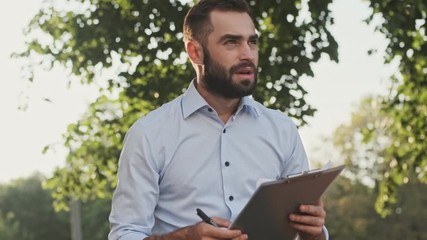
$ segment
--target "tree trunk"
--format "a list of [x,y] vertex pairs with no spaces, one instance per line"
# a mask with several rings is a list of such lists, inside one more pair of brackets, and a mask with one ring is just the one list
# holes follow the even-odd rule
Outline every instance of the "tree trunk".
[[70,205],[70,214],[71,240],[83,240],[82,232],[81,215],[81,211],[80,202],[77,200],[71,200]]

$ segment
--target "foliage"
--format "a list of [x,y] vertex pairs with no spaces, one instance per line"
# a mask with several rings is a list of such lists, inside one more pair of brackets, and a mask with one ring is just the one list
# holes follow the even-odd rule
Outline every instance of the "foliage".
[[389,145],[391,136],[387,130],[392,120],[381,111],[381,97],[377,96],[370,96],[363,99],[360,103],[357,110],[352,113],[350,122],[342,124],[333,132],[332,143],[339,152],[342,160],[346,165],[345,175],[351,180],[371,186],[375,186],[375,184],[383,179],[383,165],[384,159],[389,157],[384,149]]
[[[427,183],[427,143],[426,139],[427,131],[427,58],[427,37],[426,33],[427,27],[427,1],[405,0],[396,1],[380,0],[370,0],[370,6],[373,10],[372,16],[367,21],[371,22],[378,17],[383,20],[376,27],[377,31],[383,33],[389,41],[386,51],[385,62],[399,61],[399,73],[395,74],[392,79],[393,84],[390,90],[390,95],[383,98],[382,111],[391,121],[386,130],[389,142],[384,150],[383,177],[377,202],[377,209],[385,215],[389,213],[389,206],[396,202],[395,194],[397,187],[410,179],[423,183]],[[365,139],[375,141],[373,125],[368,125],[365,131]],[[410,178],[411,174],[417,178]]]
[[[185,14],[193,2],[145,0],[70,0],[63,4],[51,1],[33,18],[26,32],[29,39],[27,50],[18,56],[33,59],[37,63],[49,66],[60,65],[64,66],[83,83],[99,85],[100,97],[90,105],[86,115],[78,122],[70,125],[65,136],[65,144],[69,149],[66,166],[57,170],[47,186],[54,191],[55,205],[57,209],[67,209],[67,203],[71,196],[85,200],[93,198],[109,198],[116,181],[117,162],[125,132],[134,121],[148,112],[181,94],[195,75],[187,59],[183,46],[181,28]],[[338,61],[337,44],[328,29],[333,22],[328,6],[332,0],[303,1],[297,0],[257,1],[250,0],[250,4],[260,33],[260,70],[259,85],[253,96],[267,106],[286,112],[301,125],[306,124],[306,118],[312,116],[315,110],[304,99],[306,92],[297,81],[303,75],[313,76],[310,64],[317,62],[322,55],[329,56],[333,61]],[[109,75],[110,79],[106,80],[105,71],[116,72]]]
[[378,219],[377,215],[373,207],[373,203],[375,199],[374,191],[361,183],[352,181],[350,179],[343,177],[339,177],[330,187],[325,194],[324,200],[327,213],[327,221],[326,225],[331,239],[345,239],[349,240],[354,239],[372,239],[372,236],[369,236],[368,227],[376,224]]
[[108,234],[110,230],[108,219],[110,211],[111,203],[111,199],[94,199],[96,200],[89,201],[82,204],[82,211],[83,239],[103,240],[107,239]]
[[373,203],[378,193],[378,188],[372,188],[360,183],[344,177],[339,177],[331,186],[326,193],[324,201],[328,215],[326,225],[330,235],[330,239],[362,240],[367,239],[386,239],[390,240],[411,239],[427,239],[427,234],[424,230],[427,217],[427,209],[424,207],[427,202],[427,184],[408,183],[397,189],[396,193],[399,199],[393,209],[393,214],[385,218],[379,215],[374,208]]
[[[388,179],[387,174],[384,175],[388,168],[394,168],[397,164],[396,160],[390,163],[386,160],[394,157],[388,150],[393,140],[397,137],[394,132],[389,130],[395,120],[382,110],[382,106],[383,97],[379,96],[367,97],[361,101],[359,107],[352,115],[350,123],[343,124],[336,129],[333,136],[333,143],[340,153],[347,166],[347,170],[345,175],[354,181],[362,183],[368,186],[375,187],[380,189],[378,197],[383,197],[382,201],[377,197],[376,206],[377,211],[384,217],[393,213],[393,208],[391,205],[386,208],[378,203],[386,200],[390,203],[396,204],[398,200],[396,194],[398,186],[394,186],[392,194],[385,196],[380,194],[383,188],[382,184]],[[414,181],[414,173],[411,175],[404,176],[401,180],[401,184],[407,184],[410,180]]]
[[42,189],[41,184],[43,177],[39,175],[35,175],[27,179],[19,179],[7,185],[0,186],[0,221],[3,225],[4,231],[0,231],[1,239],[20,239],[24,240],[47,239],[69,239],[69,235],[67,218],[65,213],[60,214],[56,213],[52,207],[52,200],[49,192]]
[[1,217],[0,220],[0,239],[7,240],[15,239],[19,239],[19,232],[17,224],[11,224],[7,222],[4,218],[8,218],[6,217]]
[[[35,175],[24,179],[20,179],[4,185],[0,185],[0,239],[5,240],[13,240],[17,239],[28,240],[44,239],[45,240],[66,240],[71,239],[69,227],[70,223],[69,214],[65,212],[55,212],[52,206],[53,200],[51,196],[51,192],[42,188],[42,183],[45,178],[40,175]],[[84,239],[102,240],[105,239],[109,231],[108,221],[107,220],[111,204],[109,200],[98,200],[86,202],[82,206],[82,215],[83,235]]]
[[[427,217],[427,210],[424,206],[427,202],[427,185],[409,183],[398,189],[397,194],[399,200],[393,210],[393,215],[383,219],[376,213],[372,204],[378,192],[378,188],[372,188],[346,177],[340,176],[331,186],[325,194],[324,202],[328,214],[326,225],[330,234],[330,239],[346,239],[350,240],[369,239],[426,239],[427,237],[424,227]],[[50,192],[41,188],[41,183],[44,177],[37,175],[28,178],[18,180],[5,185],[0,185],[0,240],[29,239],[60,240],[70,239],[69,222],[69,214],[65,212],[54,212],[51,203]],[[82,215],[83,239],[90,239],[97,240],[106,239],[109,229],[107,218],[110,207],[110,200],[97,199],[82,204]],[[46,236],[46,232],[51,233]]]

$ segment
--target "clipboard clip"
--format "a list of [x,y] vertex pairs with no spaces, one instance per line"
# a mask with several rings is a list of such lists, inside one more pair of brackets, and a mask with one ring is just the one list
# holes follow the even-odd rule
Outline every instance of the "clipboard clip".
[[315,174],[314,177],[318,178],[320,173],[321,175],[321,172],[330,168],[331,166],[331,162],[330,160],[321,168],[320,168],[309,170],[303,171],[298,173],[294,173],[290,174],[285,177],[283,177],[279,180],[284,180],[303,175],[308,174],[319,172],[319,174]]

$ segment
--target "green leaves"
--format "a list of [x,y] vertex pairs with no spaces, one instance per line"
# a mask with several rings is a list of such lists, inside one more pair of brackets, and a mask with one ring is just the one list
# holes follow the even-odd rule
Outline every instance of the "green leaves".
[[[15,180],[7,184],[0,184],[0,239],[5,240],[16,240],[14,239],[27,240],[39,239],[48,240],[67,240],[71,239],[70,224],[70,213],[66,212],[55,212],[52,206],[52,201],[51,192],[42,188],[42,184],[45,178],[39,174],[36,174],[27,178]],[[107,220],[111,204],[109,200],[98,200],[96,201],[89,201],[82,205],[82,211],[81,211],[83,230],[83,238],[97,240],[102,239],[106,239],[109,229]],[[69,208],[65,202],[60,203],[56,202],[63,208]]]
[[52,207],[52,200],[49,192],[42,189],[41,183],[44,177],[39,174],[35,174],[28,178],[15,180],[6,185],[0,185],[0,239],[69,239],[68,226],[69,226],[65,213],[56,214]]
[[427,100],[427,68],[425,56],[427,55],[427,37],[426,33],[427,5],[424,1],[403,0],[399,1],[377,0],[370,0],[370,6],[373,12],[366,22],[370,22],[374,19],[382,18],[384,21],[376,21],[376,30],[384,34],[388,40],[384,62],[399,61],[399,72],[391,77],[392,84],[389,95],[382,98],[378,116],[387,120],[383,128],[376,128],[372,121],[363,128],[358,130],[363,136],[364,146],[370,146],[380,139],[384,139],[386,144],[376,151],[376,155],[384,161],[376,164],[381,166],[381,174],[379,192],[376,205],[376,209],[384,216],[391,214],[390,210],[397,200],[395,195],[398,187],[411,181],[417,181],[426,183],[425,177],[427,169],[419,166],[427,166],[427,145],[426,140],[427,130]]
[[[331,59],[337,61],[337,44],[329,32],[327,28],[332,22],[332,18],[327,7],[330,1],[324,1],[324,4],[316,5],[302,6],[300,1],[276,1],[276,3],[258,1],[256,2],[252,1],[253,9],[253,13],[260,32],[260,77],[259,84],[253,96],[265,105],[272,108],[278,109],[293,117],[301,126],[306,124],[306,117],[313,116],[315,111],[304,99],[306,92],[298,83],[298,79],[303,75],[313,76],[310,64],[319,60],[320,57],[323,53],[329,55]],[[311,18],[304,16],[304,11],[308,11],[311,14]]]
[[330,235],[330,239],[426,239],[427,233],[423,231],[427,216],[427,210],[423,207],[427,197],[427,185],[423,185],[414,183],[408,183],[404,187],[396,189],[395,205],[391,208],[387,208],[389,215],[388,217],[381,217],[375,210],[372,205],[378,193],[378,189],[366,186],[358,182],[354,182],[344,177],[339,177],[326,193],[324,201],[328,216],[327,226]]

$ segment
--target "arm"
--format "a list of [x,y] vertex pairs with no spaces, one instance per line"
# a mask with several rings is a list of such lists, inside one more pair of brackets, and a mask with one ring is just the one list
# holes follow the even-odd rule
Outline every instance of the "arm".
[[154,224],[154,210],[157,203],[159,188],[158,184],[159,174],[158,165],[155,160],[151,145],[145,133],[146,132],[141,121],[137,121],[129,130],[125,138],[123,148],[119,159],[118,178],[118,184],[115,191],[112,202],[112,207],[109,219],[111,231],[110,229],[109,240],[115,240],[120,239],[127,240],[142,239],[150,235],[152,227]]
[[[320,200],[316,205],[301,205],[299,211],[300,209],[301,214],[291,214],[289,218],[293,227],[299,232],[299,239],[308,240],[324,240],[328,239],[328,234],[326,229],[324,226],[326,216],[326,212],[324,209],[323,204]],[[287,164],[285,169],[290,169],[288,173],[292,173],[304,171],[309,169],[308,160],[303,144],[296,127],[293,127],[293,132],[292,137],[287,141],[293,144],[291,149],[292,149],[290,156],[288,157]]]

